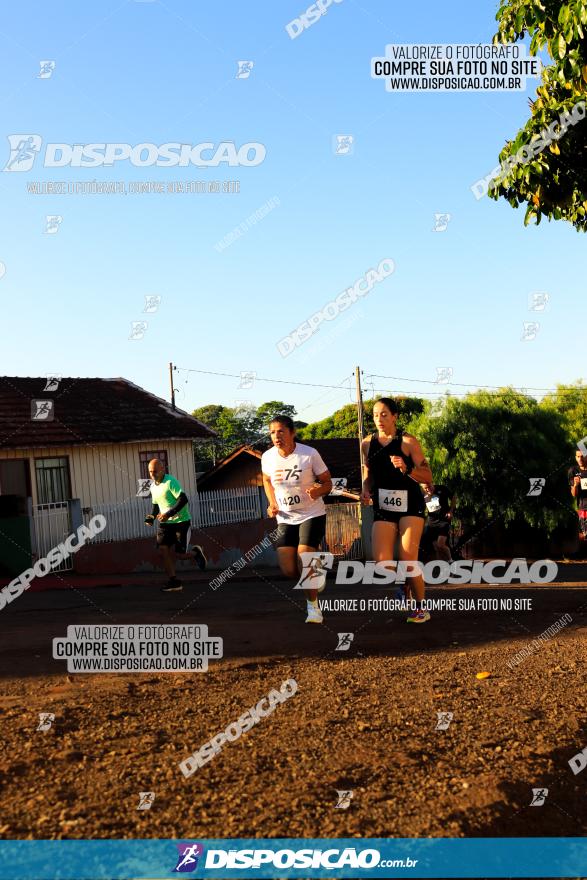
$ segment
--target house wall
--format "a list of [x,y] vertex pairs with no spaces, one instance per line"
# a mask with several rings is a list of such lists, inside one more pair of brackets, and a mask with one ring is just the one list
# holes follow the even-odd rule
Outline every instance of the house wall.
[[[162,570],[162,560],[152,537],[109,543],[89,543],[72,556],[74,571],[78,574],[90,575],[123,574],[158,571]],[[197,539],[208,559],[207,570],[224,569],[253,549],[270,533],[276,529],[277,523],[273,518],[211,527],[192,532],[192,540]],[[277,566],[277,552],[271,547],[254,556],[253,567]],[[177,560],[177,572],[191,572],[195,568],[191,561]],[[40,577],[34,582],[39,590],[44,588]]]
[[178,479],[188,496],[193,497],[197,491],[191,439],[158,440],[124,443],[20,449],[0,449],[0,460],[29,459],[30,480],[34,505],[38,505],[34,458],[68,457],[72,498],[80,498],[82,506],[120,501],[136,496],[138,480],[140,476],[139,451],[166,450],[168,455],[168,469]]
[[262,486],[261,464],[260,460],[247,454],[238,456],[222,468],[201,487],[202,492],[246,486]]

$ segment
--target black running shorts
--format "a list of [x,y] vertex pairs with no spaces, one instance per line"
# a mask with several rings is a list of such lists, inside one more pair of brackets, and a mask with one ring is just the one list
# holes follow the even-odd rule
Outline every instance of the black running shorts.
[[157,527],[156,540],[157,546],[164,546],[175,547],[176,552],[180,553],[184,553],[188,552],[191,530],[191,524],[190,520],[177,523],[161,522],[157,519]]
[[275,545],[277,548],[284,547],[292,547],[296,548],[301,545],[305,545],[314,549],[318,549],[325,536],[326,528],[326,515],[323,515],[311,518],[299,524],[293,524],[279,523],[278,528],[278,537]]
[[373,511],[373,522],[381,521],[395,523],[399,523],[402,518],[409,517],[418,517],[424,519],[425,515],[423,511],[421,512],[417,510],[402,512],[383,511],[379,508],[374,506]]
[[450,523],[447,521],[441,521],[437,523],[427,522],[425,529],[425,534],[429,536],[431,541],[436,541],[440,536],[444,536],[448,538],[450,531]]

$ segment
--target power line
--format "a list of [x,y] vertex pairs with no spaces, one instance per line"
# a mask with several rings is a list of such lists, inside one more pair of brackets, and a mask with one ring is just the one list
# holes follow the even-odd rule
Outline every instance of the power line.
[[[562,393],[587,392],[587,386],[563,386],[559,388],[549,388],[543,387],[491,385],[470,383],[442,382],[444,390],[435,391],[429,390],[423,393],[428,397],[443,397],[451,393],[449,388],[454,387],[472,389],[500,390],[508,387],[525,394],[531,391],[537,392]],[[336,385],[321,383],[317,383],[262,377],[254,375],[254,381],[308,387],[316,387],[330,389],[337,391],[348,391],[350,387],[344,387],[343,382],[352,382],[353,376],[348,376]],[[374,378],[430,385],[438,385],[437,380],[426,380],[408,377],[390,376],[363,372],[367,380]],[[238,379],[242,379],[242,375],[223,372],[180,367],[174,365],[173,370],[178,371]],[[404,390],[397,389],[392,393],[406,395],[413,394],[414,389]]]
[[[524,386],[489,385],[466,383],[448,382],[444,383],[447,387],[452,386],[468,388],[497,390],[508,387],[512,387],[516,390],[531,391],[538,391],[556,393],[564,392],[569,393],[576,391],[583,391],[587,392],[587,386],[583,387],[574,386],[572,387],[550,388],[543,388]],[[412,378],[392,376],[385,376],[378,374],[369,374],[369,378],[375,378],[390,379],[396,381],[403,381],[424,384],[437,384],[437,380],[425,380]],[[439,392],[429,392],[430,394]]]
[[[348,391],[348,389],[343,389],[340,382],[338,385],[332,385],[320,383],[301,382],[294,380],[287,380],[267,378],[261,377],[254,375],[254,382],[258,381],[274,383],[314,387],[342,390]],[[241,374],[232,374],[220,372],[201,370],[174,366],[174,370],[183,370],[187,372],[191,372],[200,374],[220,376],[241,379]]]

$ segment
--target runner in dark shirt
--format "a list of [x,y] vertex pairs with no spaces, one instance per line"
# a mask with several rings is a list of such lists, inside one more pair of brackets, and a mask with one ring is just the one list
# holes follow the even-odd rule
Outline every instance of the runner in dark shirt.
[[[419,483],[432,481],[432,473],[417,438],[397,429],[398,404],[390,398],[380,398],[374,403],[373,416],[377,431],[362,441],[363,473],[362,503],[373,503],[374,520],[372,530],[372,554],[376,562],[393,560],[396,537],[400,538],[400,561],[418,562],[419,544],[424,525],[424,503]],[[406,619],[411,623],[422,623],[430,620],[430,614],[420,606],[425,596],[425,586],[422,573],[408,577],[409,585],[415,593],[416,610]]]
[[568,471],[568,480],[571,493],[577,503],[577,509],[579,533],[579,539],[582,541],[587,541],[587,457],[583,455],[581,451],[577,450],[575,454],[576,462]]
[[448,541],[452,516],[455,504],[455,500],[447,487],[431,484],[423,484],[424,494],[424,499],[428,513],[427,521],[422,540],[422,548],[430,557],[452,562],[452,558]]

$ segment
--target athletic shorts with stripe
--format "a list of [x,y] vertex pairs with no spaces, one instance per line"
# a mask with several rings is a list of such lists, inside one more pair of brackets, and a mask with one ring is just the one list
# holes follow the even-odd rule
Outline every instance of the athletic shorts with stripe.
[[189,552],[191,532],[191,522],[189,520],[176,523],[162,522],[157,521],[157,527],[156,540],[157,546],[174,546],[177,553],[185,553]]
[[277,548],[284,547],[292,547],[296,548],[301,545],[318,549],[325,536],[326,528],[326,515],[314,517],[297,524],[278,523],[278,536],[275,545]]

